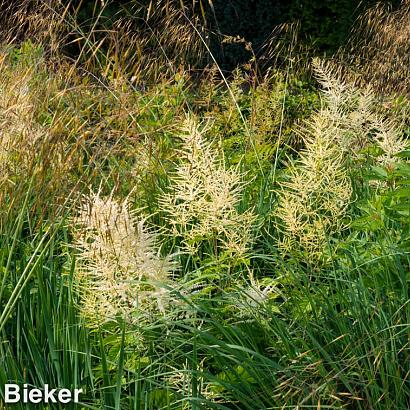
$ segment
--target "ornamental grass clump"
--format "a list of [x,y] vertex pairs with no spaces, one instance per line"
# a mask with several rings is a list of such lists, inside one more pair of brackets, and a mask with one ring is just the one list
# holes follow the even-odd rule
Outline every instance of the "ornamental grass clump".
[[164,311],[168,296],[163,285],[170,282],[169,275],[173,265],[170,257],[161,257],[155,243],[157,234],[147,228],[145,220],[138,218],[134,212],[130,210],[127,201],[119,202],[111,196],[103,197],[98,193],[92,193],[83,200],[77,216],[73,222],[74,245],[78,251],[78,259],[76,272],[81,298],[81,312],[90,327],[118,318],[133,324],[141,312],[154,309]]
[[29,69],[18,71],[9,66],[5,60],[0,61],[0,71],[1,75],[0,88],[0,184],[6,183],[10,178],[14,178],[23,173],[27,173],[28,168],[35,155],[39,141],[45,139],[48,134],[46,130],[41,125],[36,122],[35,113],[35,100],[30,85],[34,75],[33,70]]
[[242,213],[238,211],[237,207],[242,198],[245,185],[244,176],[237,167],[227,169],[223,155],[218,153],[204,137],[204,131],[196,121],[191,118],[185,122],[182,135],[182,147],[180,151],[181,162],[177,166],[175,173],[170,178],[170,189],[161,196],[160,205],[170,226],[170,233],[181,240],[182,248],[191,255],[197,254],[200,249],[206,253],[218,257],[223,255],[239,259],[245,255],[252,240],[252,227],[255,221],[255,216],[252,210],[247,210]]
[[392,12],[387,2],[379,2],[360,17],[353,28],[351,35],[347,43],[338,53],[338,57],[344,64],[347,76],[360,85],[366,87],[370,84],[380,95],[410,95],[410,0],[402,0],[399,7]]
[[[72,171],[79,168],[79,161],[84,160],[79,147],[82,143],[82,138],[74,139],[79,133],[65,134],[60,124],[64,122],[63,115],[55,109],[59,105],[63,106],[61,99],[68,80],[63,71],[56,67],[54,73],[50,72],[46,64],[43,47],[27,40],[18,47],[10,46],[4,49],[4,54],[0,53],[0,203],[6,198],[15,197],[16,191],[26,195],[28,181],[32,184],[36,205],[31,209],[51,215],[65,200],[78,179]],[[67,128],[74,115],[64,123]]]

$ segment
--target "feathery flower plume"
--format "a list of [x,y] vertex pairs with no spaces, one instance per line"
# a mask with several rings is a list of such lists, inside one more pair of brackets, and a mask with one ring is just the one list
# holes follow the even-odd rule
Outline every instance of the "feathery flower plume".
[[345,163],[345,157],[358,158],[363,148],[371,144],[376,144],[384,153],[377,158],[378,163],[389,165],[394,161],[394,156],[406,148],[406,141],[400,137],[400,132],[391,121],[380,120],[377,114],[377,102],[371,90],[362,91],[353,86],[342,81],[329,64],[314,59],[313,65],[318,79],[324,90],[324,107],[313,115],[307,127],[301,130],[306,146],[297,162],[290,167],[288,181],[282,184],[283,189],[276,213],[284,228],[284,234],[278,245],[287,252],[300,250],[312,261],[321,257],[329,238],[344,227],[343,217],[350,202],[352,190]]
[[217,249],[231,256],[240,257],[245,254],[252,239],[251,232],[255,217],[251,209],[240,214],[236,208],[240,201],[244,187],[243,176],[237,168],[226,169],[224,158],[218,155],[217,151],[203,137],[203,131],[193,118],[188,118],[184,124],[182,136],[183,144],[180,152],[181,162],[177,167],[175,174],[171,178],[171,192],[163,194],[160,200],[161,208],[166,214],[171,227],[171,234],[181,238],[185,250],[192,254],[196,253],[202,242],[207,241],[214,245],[214,252],[218,253]]
[[383,152],[377,159],[380,164],[387,166],[391,166],[397,160],[396,156],[407,148],[408,142],[405,138],[401,136],[399,131],[391,121],[380,120],[377,125],[375,140],[377,145]]
[[341,77],[340,73],[335,72],[335,68],[327,62],[314,59],[313,65],[316,76],[323,89],[324,100],[325,106],[318,115],[327,118],[330,124],[335,127],[334,141],[344,153],[355,158],[359,156],[362,149],[370,144],[374,143],[382,149],[384,154],[377,160],[384,164],[391,163],[394,156],[406,148],[406,141],[400,136],[401,132],[399,127],[390,120],[381,120],[377,111],[380,103],[370,88],[360,89],[351,84],[347,84]]
[[[145,221],[136,217],[135,213],[130,211],[127,201],[120,203],[111,197],[101,197],[99,193],[92,193],[84,199],[75,220],[73,232],[75,241],[75,246],[79,252],[79,257],[76,275],[79,282],[82,299],[81,311],[91,327],[120,316],[130,322],[136,320],[138,311],[141,307],[146,308],[151,301],[156,300],[159,309],[163,311],[167,296],[165,289],[156,284],[169,282],[169,273],[173,266],[171,258],[162,258],[155,246],[156,235],[145,227]],[[143,284],[143,281],[153,281],[152,285]]]
[[343,156],[341,151],[334,141],[337,128],[329,122],[327,117],[319,115],[313,117],[305,132],[304,137],[306,147],[296,164],[290,166],[290,173],[288,181],[283,184],[283,188],[276,214],[281,221],[284,229],[283,238],[279,241],[279,245],[287,254],[298,250],[304,252],[304,255],[314,261],[321,257],[326,246],[327,238],[343,228],[343,217],[350,200],[352,192],[351,184],[343,164]]
[[322,108],[320,112],[315,114],[328,119],[330,125],[335,128],[334,143],[339,145],[339,148],[345,153],[354,157],[370,142],[370,131],[376,120],[375,108],[376,104],[376,99],[371,90],[360,90],[352,85],[345,82],[341,76],[331,64],[322,60],[314,59],[313,64],[315,75],[322,88],[322,92],[324,99]]

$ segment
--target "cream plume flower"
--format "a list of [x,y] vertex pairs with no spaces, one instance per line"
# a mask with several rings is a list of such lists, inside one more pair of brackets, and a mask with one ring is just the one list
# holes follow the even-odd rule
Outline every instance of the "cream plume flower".
[[203,138],[203,132],[195,120],[188,118],[184,125],[182,134],[183,146],[180,152],[181,162],[177,167],[175,174],[171,176],[171,192],[164,193],[160,199],[161,208],[166,214],[173,235],[181,238],[185,250],[192,254],[196,253],[200,245],[204,240],[218,241],[218,249],[231,255],[240,257],[245,254],[252,239],[251,232],[255,217],[252,211],[238,212],[236,207],[240,201],[244,189],[243,176],[237,168],[226,169],[224,158]]
[[[161,257],[158,250],[155,246],[156,236],[154,232],[148,230],[143,219],[138,219],[134,212],[130,212],[127,200],[120,203],[111,197],[101,197],[99,193],[92,193],[85,197],[79,210],[78,215],[73,222],[73,233],[75,241],[75,246],[79,252],[76,275],[79,282],[82,299],[81,308],[82,313],[91,326],[114,318],[119,315],[129,321],[135,320],[138,309],[156,299],[159,309],[163,310],[167,293],[160,284],[169,283],[169,273],[173,266],[171,259]],[[149,286],[144,281],[152,282]]]
[[313,261],[321,256],[326,245],[328,237],[344,228],[343,219],[352,194],[351,184],[343,164],[343,157],[342,152],[334,142],[338,129],[324,116],[316,115],[305,130],[304,138],[306,147],[296,164],[290,165],[290,173],[288,181],[282,184],[283,189],[280,196],[280,201],[276,213],[281,222],[284,232],[283,238],[279,242],[279,246],[286,252],[301,250]]

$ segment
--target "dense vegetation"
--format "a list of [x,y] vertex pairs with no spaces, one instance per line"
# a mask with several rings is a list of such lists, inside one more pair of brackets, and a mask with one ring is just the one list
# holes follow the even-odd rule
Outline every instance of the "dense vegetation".
[[[279,26],[263,59],[245,39],[250,58],[226,77],[207,43],[200,18],[182,19],[179,10],[160,2],[153,6],[154,26],[142,15],[141,26],[125,15],[104,32],[102,12],[85,26],[73,9],[49,1],[34,9],[29,1],[3,15],[0,58],[0,409],[4,404],[4,385],[11,382],[39,387],[82,388],[81,403],[67,408],[92,409],[316,409],[407,410],[410,405],[410,283],[409,51],[410,3],[404,0],[396,13],[379,6],[365,13],[346,43],[331,59],[314,58],[295,43],[297,26]],[[209,62],[201,71],[194,69],[196,58]],[[61,408],[57,405],[32,405],[36,408]]]
[[[264,0],[250,1],[239,0],[227,2],[202,0],[195,2],[184,2],[168,0],[162,3],[181,9],[183,5],[185,13],[191,17],[198,16],[207,27],[210,38],[210,47],[222,68],[233,68],[236,64],[244,62],[251,57],[250,50],[246,48],[246,43],[251,43],[258,54],[263,55],[267,44],[272,40],[272,34],[278,25],[299,22],[299,40],[312,50],[330,53],[334,52],[344,44],[355,21],[361,13],[378,2],[371,0],[360,1],[354,0],[286,0]],[[140,1],[126,0],[111,1],[110,6],[105,8],[104,14],[109,19],[114,19],[130,10],[135,16],[135,11],[138,7],[143,12],[156,3],[151,0]],[[86,22],[99,10],[98,4],[93,0],[72,2],[78,9],[80,20]],[[395,8],[399,7],[400,1],[394,0],[385,3]],[[222,37],[231,38],[231,41],[221,41]]]

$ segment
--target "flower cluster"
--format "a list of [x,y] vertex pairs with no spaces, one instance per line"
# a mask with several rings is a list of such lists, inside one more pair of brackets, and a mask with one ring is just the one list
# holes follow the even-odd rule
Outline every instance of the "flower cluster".
[[79,253],[78,265],[76,273],[82,297],[81,304],[81,312],[91,326],[107,321],[119,316],[131,322],[135,320],[139,311],[155,300],[159,309],[164,311],[164,306],[167,301],[168,294],[163,285],[170,282],[169,275],[173,265],[170,257],[162,258],[155,246],[156,234],[148,230],[143,219],[138,219],[134,212],[130,211],[127,201],[120,203],[111,197],[101,197],[99,193],[92,193],[85,198],[73,223],[74,227],[75,246]]
[[251,232],[255,217],[251,209],[241,213],[237,210],[237,206],[241,199],[244,187],[243,176],[237,168],[226,169],[224,158],[203,138],[203,131],[194,120],[188,119],[184,126],[184,132],[181,136],[183,143],[180,153],[181,161],[178,165],[175,174],[171,176],[171,182],[170,191],[163,194],[160,200],[161,207],[167,216],[168,221],[171,226],[171,234],[181,238],[185,250],[192,254],[196,253],[201,244],[205,241],[215,244],[216,253],[220,251],[239,257],[245,254],[252,237]]
[[291,164],[288,181],[283,183],[283,188],[276,214],[282,222],[284,234],[279,243],[280,247],[288,253],[301,248],[312,261],[316,259],[322,254],[327,242],[328,237],[342,229],[343,225],[343,218],[352,193],[351,183],[343,164],[343,154],[334,142],[335,127],[331,126],[326,118],[319,115],[314,117],[309,125],[305,130],[305,148],[296,164]]

